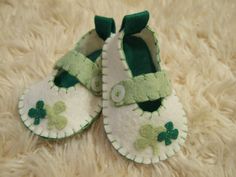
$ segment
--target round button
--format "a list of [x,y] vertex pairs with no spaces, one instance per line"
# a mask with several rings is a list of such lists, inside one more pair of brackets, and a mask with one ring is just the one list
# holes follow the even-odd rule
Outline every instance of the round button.
[[100,92],[102,90],[101,77],[96,76],[96,77],[93,78],[91,82],[91,86],[92,90],[96,92]]
[[125,89],[123,85],[118,85],[114,86],[111,92],[111,99],[115,102],[121,102],[123,99],[125,95]]

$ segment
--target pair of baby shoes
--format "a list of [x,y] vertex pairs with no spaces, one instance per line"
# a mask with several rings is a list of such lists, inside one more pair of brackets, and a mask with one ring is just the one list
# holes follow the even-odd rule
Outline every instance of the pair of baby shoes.
[[57,61],[55,65],[54,70],[47,78],[27,89],[20,98],[19,105],[19,111],[21,119],[25,126],[35,134],[50,139],[59,139],[71,136],[82,132],[91,125],[102,112],[105,131],[109,140],[113,146],[120,154],[129,159],[139,163],[149,164],[164,160],[176,153],[184,143],[187,135],[187,120],[183,107],[171,85],[167,72],[161,69],[160,56],[157,37],[153,31],[147,25],[149,18],[149,13],[146,11],[126,16],[124,16],[120,31],[115,34],[115,24],[113,19],[99,16],[95,16],[95,28],[84,35],[74,48]]

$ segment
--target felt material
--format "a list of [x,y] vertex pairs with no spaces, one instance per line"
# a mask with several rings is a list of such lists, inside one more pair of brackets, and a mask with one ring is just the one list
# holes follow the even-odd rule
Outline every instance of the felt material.
[[54,68],[60,70],[61,68],[66,71],[71,75],[76,77],[80,82],[82,84],[87,88],[96,94],[98,94],[102,91],[100,90],[97,91],[92,88],[92,79],[96,78],[94,77],[99,77],[101,83],[101,68],[99,68],[99,66],[88,58],[83,55],[84,54],[78,53],[75,49],[70,51],[59,60],[57,61]]
[[[83,36],[82,36],[81,40],[78,41],[80,42],[77,42],[75,47],[73,48],[77,51],[85,56],[88,56],[95,52],[101,51],[102,47],[104,43],[104,40],[98,36],[98,35],[95,29],[89,31]],[[96,58],[94,58],[96,61],[97,64],[96,56]],[[90,47],[85,47],[88,46]]]
[[[101,51],[102,43],[94,36],[97,34],[92,31],[88,33],[77,43],[76,48],[70,51],[60,59],[56,63],[54,72],[38,83],[33,85],[23,93],[19,101],[18,106],[21,119],[25,126],[35,134],[45,138],[54,139],[59,139],[71,136],[77,133],[80,133],[86,129],[97,117],[101,111],[101,97],[94,96],[90,88],[97,94],[99,91],[97,88],[97,83],[101,82],[101,66],[97,65],[101,62],[86,58],[85,55],[95,58]],[[67,84],[71,81],[71,76],[75,76],[81,82],[76,82],[68,88],[58,86],[55,82],[55,77],[61,74],[61,77],[66,76],[61,81],[68,79]],[[31,117],[32,111],[30,111],[36,103],[36,112],[41,114],[37,115],[34,122]],[[93,37],[95,45],[88,45],[87,41],[91,40]],[[85,51],[85,48],[89,48],[93,48],[94,52],[90,50]],[[42,117],[41,109],[46,110]],[[68,74],[63,74],[63,72],[68,72]],[[91,52],[90,56],[87,52]],[[97,60],[101,60],[99,56]]]
[[68,88],[72,86],[73,86],[79,82],[79,80],[74,76],[69,73],[69,72],[62,69],[60,69],[59,71],[58,69],[57,75],[55,77],[54,81],[55,85],[57,85],[59,87]]
[[[56,86],[61,87],[68,88],[78,83],[79,81],[76,76],[70,75],[69,72],[66,71],[62,69],[59,70],[57,74],[54,81]],[[88,58],[92,61],[95,62],[98,57],[99,57],[101,53],[101,49],[96,51],[95,51],[88,55],[87,58]]]
[[[146,1],[88,0],[72,0],[68,1],[60,0],[35,1],[29,0],[5,0],[0,2],[0,13],[1,17],[0,24],[0,99],[0,177],[7,177],[106,177],[111,176],[122,177],[235,177],[236,171],[236,154],[234,150],[236,143],[236,91],[236,59],[236,41],[235,0],[200,0],[196,1],[176,0],[161,1],[155,0]],[[87,131],[80,136],[74,136],[59,142],[46,141],[31,134],[20,121],[16,107],[17,99],[25,88],[40,80],[50,73],[56,60],[73,48],[79,38],[89,29],[94,27],[93,19],[95,14],[114,17],[118,29],[125,14],[139,12],[147,8],[151,14],[149,24],[158,34],[161,58],[163,64],[162,68],[168,70],[174,88],[186,110],[188,117],[189,134],[186,142],[180,151],[169,160],[148,166],[135,163],[124,158],[117,153],[107,139],[103,126],[103,116]]]
[[[150,50],[146,43],[145,42],[141,37],[133,36],[124,36],[123,41],[123,49],[125,56],[125,58],[133,76],[144,75],[142,74],[151,73],[155,73],[156,71],[160,71],[159,61],[159,50],[157,47],[157,51],[158,51],[156,56],[151,55]],[[156,97],[161,99],[153,99],[152,101],[148,100],[143,100],[143,102],[139,101],[138,103],[139,107],[145,111],[147,111],[152,112],[157,110],[161,104],[162,98],[158,97]],[[157,58],[157,60],[152,61],[152,57]],[[156,67],[155,69],[154,61],[156,61]],[[155,44],[157,44],[157,40],[156,39]],[[146,24],[148,20],[149,19],[147,19]],[[153,48],[155,47],[151,47],[149,48]]]
[[[88,55],[87,58],[88,58],[94,62],[96,62],[100,55],[101,55],[102,49],[98,49],[100,50],[97,50]],[[98,60],[98,62],[99,62],[99,61]]]
[[123,30],[126,36],[127,35],[138,33],[146,26],[149,19],[149,13],[148,11],[144,11],[142,12],[136,13],[134,14],[126,15],[123,19],[120,31]]
[[139,75],[151,73],[155,73],[157,71],[154,65],[153,64],[152,57],[150,53],[149,49],[147,45],[143,39],[139,37],[135,36],[131,35],[133,36],[124,36],[123,41],[123,47],[122,49],[125,55],[125,59],[133,76],[137,76]]
[[[167,77],[167,73],[164,71],[159,71],[159,72],[140,75],[132,78],[130,79],[124,80],[115,85],[113,88],[117,85],[121,85],[124,86],[125,90],[125,94],[124,99],[123,99],[119,102],[115,102],[113,103],[117,106],[126,105],[130,104],[143,102],[151,100],[155,100],[161,98],[163,98],[170,95],[172,90],[170,81],[169,81]],[[146,105],[151,106],[153,106],[147,103],[146,104]]]
[[95,25],[95,29],[97,33],[99,36],[100,37],[105,41],[108,37],[110,37],[111,32],[112,33],[115,33],[116,28],[115,27],[115,23],[113,18],[109,18],[95,15],[97,16],[94,17]]
[[157,140],[157,136],[165,129],[161,126],[157,127],[154,127],[150,124],[145,124],[140,128],[139,133],[141,137],[142,138],[137,139],[134,143],[135,148],[140,151],[143,150],[145,150],[149,145],[152,149],[154,155],[158,154],[159,152],[159,150]]
[[[19,109],[20,117],[25,126],[33,132],[33,133],[42,137],[53,139],[59,139],[71,136],[77,133],[81,132],[90,124],[91,124],[101,111],[101,98],[93,95],[89,90],[80,84],[76,84],[75,86],[68,89],[60,88],[55,85],[53,81],[57,72],[56,70],[43,80],[33,85],[28,89],[24,93],[21,97],[18,105]],[[34,125],[32,118],[28,117],[27,113],[30,108],[34,107],[39,98],[44,101],[46,110],[49,111],[49,117],[46,116],[45,118],[40,120],[40,125]],[[63,116],[63,117],[54,116],[57,111],[53,110],[49,110],[49,106],[54,108],[54,104],[62,101],[65,103],[66,109],[58,115]],[[65,121],[65,117],[67,122],[64,128]]]
[[29,117],[34,119],[34,125],[38,125],[40,123],[40,119],[41,119],[45,118],[46,114],[46,110],[44,108],[44,102],[42,100],[39,100],[38,102],[37,100],[36,107],[37,108],[33,108],[29,109],[28,114]]
[[157,137],[157,140],[161,142],[164,141],[165,141],[165,145],[169,145],[173,142],[170,141],[172,140],[170,139],[175,140],[178,138],[178,133],[179,135],[178,129],[174,129],[173,123],[171,122],[169,122],[165,124],[166,131],[161,132]]
[[[103,104],[104,126],[107,136],[113,147],[123,156],[135,162],[145,164],[156,163],[162,160],[164,160],[170,157],[180,150],[180,147],[184,144],[187,134],[187,119],[181,103],[174,90],[173,89],[171,95],[162,99],[161,104],[157,110],[152,112],[143,111],[136,103],[119,107],[115,106],[110,97],[111,91],[114,85],[124,80],[130,79],[134,78],[126,61],[122,48],[122,40],[124,36],[123,31],[106,40],[106,43],[103,48],[104,52],[103,53],[102,68],[103,76]],[[155,139],[157,145],[150,145],[148,142],[139,142],[141,148],[148,147],[140,151],[135,142],[140,138],[140,130],[144,125],[149,124],[154,127],[164,127],[166,123],[172,121],[175,127],[179,131],[179,135],[177,139],[167,146],[162,142],[157,142],[157,135]],[[145,28],[137,35],[143,39],[148,46],[151,46],[150,51],[156,50],[156,54],[158,49],[155,44],[155,35],[149,28]],[[158,59],[154,54],[153,63]]]
[[46,105],[45,109],[46,107],[48,122],[48,129],[50,130],[54,128],[55,127],[56,129],[61,130],[67,125],[67,118],[61,115],[60,114],[64,112],[65,110],[66,112],[66,105],[63,101],[60,101],[56,102],[53,106],[47,105]]

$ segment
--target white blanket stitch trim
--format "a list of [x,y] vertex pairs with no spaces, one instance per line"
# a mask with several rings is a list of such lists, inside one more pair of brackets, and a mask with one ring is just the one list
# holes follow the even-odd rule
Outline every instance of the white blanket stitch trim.
[[[78,129],[76,130],[73,128],[72,127],[68,134],[68,132],[56,133],[51,134],[49,130],[48,129],[48,134],[45,130],[44,133],[41,128],[40,130],[40,125],[38,125],[37,130],[35,130],[31,127],[33,127],[33,124],[31,120],[24,111],[24,98],[27,93],[28,93],[29,89],[26,89],[20,98],[18,104],[18,106],[20,117],[26,127],[33,133],[41,137],[52,139],[60,139],[72,136],[72,135],[83,132],[86,128],[92,124],[96,119],[100,115],[102,107],[101,102],[96,106],[94,112],[80,124]],[[71,87],[67,89],[63,88],[59,89],[58,88],[53,82],[53,86],[51,82],[51,87],[51,89],[56,92],[61,92],[65,94],[73,94],[74,91],[76,91],[76,87]],[[55,75],[55,70],[49,80]],[[50,85],[50,82],[48,82],[49,83]]]

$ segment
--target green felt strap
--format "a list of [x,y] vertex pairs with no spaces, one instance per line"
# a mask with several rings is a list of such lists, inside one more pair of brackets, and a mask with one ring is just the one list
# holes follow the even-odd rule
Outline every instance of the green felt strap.
[[148,22],[149,18],[149,13],[148,11],[144,11],[142,12],[129,15],[127,15],[123,18],[122,25],[120,31],[123,30],[124,30],[125,35],[128,35],[138,33],[144,28],[145,28]]
[[[111,92],[111,98],[113,101],[116,106],[126,105],[148,101],[151,101],[156,100],[160,98],[163,98],[170,95],[172,91],[171,84],[170,80],[168,79],[167,74],[164,70],[154,73],[150,73],[134,77],[131,79],[124,80],[115,85],[112,89]],[[117,101],[113,99],[116,94],[119,96],[119,90],[115,89],[118,85],[119,88],[123,86],[125,94],[124,92],[124,96],[122,100]],[[117,90],[117,93],[115,93],[112,91]]]
[[109,37],[110,37],[111,32],[114,33],[115,33],[115,23],[113,18],[109,18],[100,16],[95,16],[94,20],[95,24],[95,29],[97,33],[99,36],[100,37],[104,40],[105,40]]
[[94,94],[98,95],[102,92],[100,87],[101,83],[101,69],[98,65],[82,54],[78,52],[75,49],[70,51],[55,63],[55,69],[61,69],[61,68],[68,72],[72,75],[76,77],[80,82],[82,84],[87,88],[93,92]]

